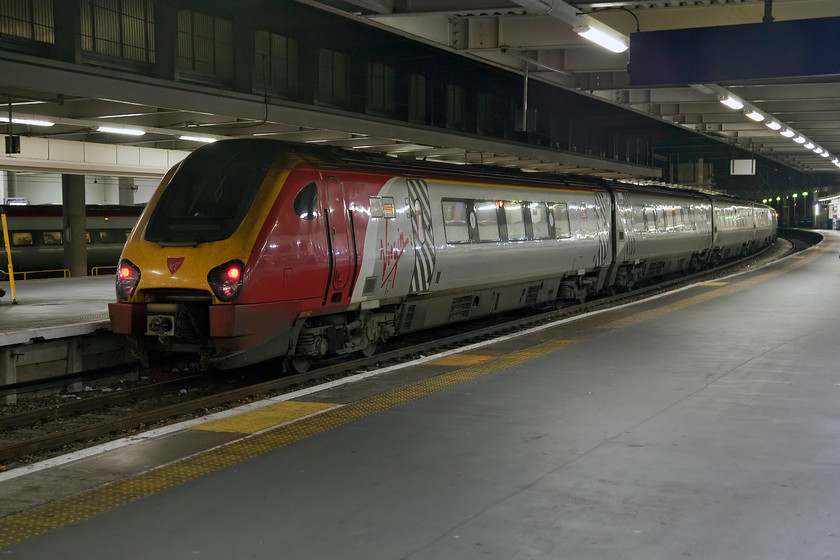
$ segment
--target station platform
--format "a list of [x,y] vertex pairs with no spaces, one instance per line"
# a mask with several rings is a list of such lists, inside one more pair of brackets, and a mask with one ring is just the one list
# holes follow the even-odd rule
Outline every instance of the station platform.
[[642,302],[554,323],[517,335],[344,380],[126,439],[64,458],[0,473],[0,553],[21,559],[203,559],[264,558],[540,559],[613,560],[836,558],[840,543],[840,359],[835,309],[840,309],[840,232],[826,232],[823,243],[760,269],[670,292]]
[[7,292],[0,300],[0,346],[25,343],[33,338],[51,339],[90,333],[102,328],[110,328],[107,304],[116,300],[113,275],[92,277],[27,280],[15,282],[16,292],[15,303],[9,281],[0,282],[0,287]]

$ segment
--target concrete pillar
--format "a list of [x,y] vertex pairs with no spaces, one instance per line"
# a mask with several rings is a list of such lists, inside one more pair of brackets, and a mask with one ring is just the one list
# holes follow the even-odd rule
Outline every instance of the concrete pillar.
[[63,174],[62,179],[62,198],[63,202],[62,211],[64,238],[64,245],[63,265],[70,270],[73,277],[80,277],[87,276],[87,259],[85,193],[84,175],[71,175]]
[[154,76],[158,78],[179,81],[177,38],[178,29],[177,24],[177,10],[169,0],[154,0],[155,24],[154,29],[155,51]]
[[134,199],[134,195],[137,189],[134,183],[134,179],[130,177],[118,177],[118,205],[127,205],[131,206],[135,204]]
[[3,173],[5,181],[5,195],[3,198],[3,203],[5,203],[5,199],[10,198],[18,197],[18,187],[17,176],[15,171],[5,171]]
[[55,38],[56,57],[59,61],[75,63],[81,63],[82,59],[80,11],[80,0],[62,0],[53,3],[53,13],[55,24]]

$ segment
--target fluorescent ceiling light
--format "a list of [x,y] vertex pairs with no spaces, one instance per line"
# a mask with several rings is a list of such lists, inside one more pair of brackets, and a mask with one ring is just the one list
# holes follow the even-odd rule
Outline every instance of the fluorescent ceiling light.
[[781,124],[775,121],[769,121],[764,125],[773,130],[778,130],[782,128]]
[[744,104],[739,100],[733,97],[728,96],[721,99],[720,100],[721,103],[732,109],[738,110],[743,108]]
[[831,155],[826,151],[825,151],[819,155],[821,155],[823,157],[827,158]]
[[811,142],[808,142],[803,146],[807,149],[813,149],[815,146],[815,144]]
[[141,136],[145,134],[145,131],[137,129],[121,128],[115,127],[101,126],[97,128],[97,132],[102,132],[118,134],[134,136]]
[[812,150],[816,153],[819,154],[823,153],[824,150],[820,147],[817,147]]
[[615,53],[621,53],[626,51],[629,47],[623,40],[607,33],[603,31],[587,25],[572,27],[576,33],[589,40]]
[[197,136],[182,135],[178,138],[181,140],[193,141],[195,142],[210,143],[216,142],[218,140],[216,138]]
[[[31,119],[24,119],[12,117],[12,124],[21,124],[37,126],[49,127],[54,125],[55,123],[48,121],[39,120]],[[9,118],[7,117],[0,117],[0,122],[9,123]]]
[[794,132],[788,129],[784,129],[780,131],[780,134],[785,137],[790,138],[794,136],[795,134]]
[[763,121],[765,118],[762,114],[751,110],[746,113],[746,116],[752,120],[759,122]]
[[806,140],[804,137],[800,136],[797,136],[793,138],[794,141],[800,144],[804,144]]

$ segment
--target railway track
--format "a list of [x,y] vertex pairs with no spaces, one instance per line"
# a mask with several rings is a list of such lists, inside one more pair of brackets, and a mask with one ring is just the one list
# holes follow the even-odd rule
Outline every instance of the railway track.
[[[689,276],[663,282],[655,285],[573,306],[524,316],[507,316],[491,321],[463,323],[450,334],[435,333],[435,337],[420,341],[394,339],[398,345],[370,357],[329,363],[305,373],[276,377],[281,370],[280,360],[245,369],[237,375],[204,374],[190,375],[67,402],[57,402],[53,405],[0,416],[0,464],[10,465],[39,459],[46,453],[56,454],[163,422],[175,421],[186,416],[200,415],[225,407],[350,375],[369,368],[407,361],[425,353],[455,348],[491,337],[499,336],[548,322],[633,301],[685,285],[719,277],[767,258],[759,255]],[[800,240],[781,249],[778,244],[769,250],[777,253],[773,260],[807,246],[807,241]]]

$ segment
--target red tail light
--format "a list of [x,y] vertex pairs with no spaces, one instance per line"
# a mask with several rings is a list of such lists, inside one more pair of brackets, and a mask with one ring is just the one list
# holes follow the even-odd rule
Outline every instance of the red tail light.
[[244,268],[244,264],[238,260],[233,260],[212,269],[208,275],[208,282],[217,298],[224,302],[230,301],[238,295],[242,287],[242,275]]
[[121,300],[126,301],[130,300],[139,281],[141,276],[140,271],[134,264],[129,261],[124,259],[118,265],[116,280],[116,287],[117,295]]

